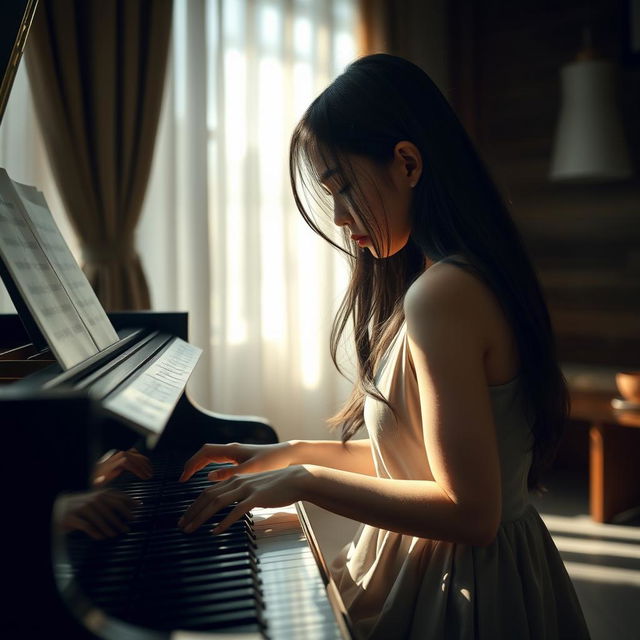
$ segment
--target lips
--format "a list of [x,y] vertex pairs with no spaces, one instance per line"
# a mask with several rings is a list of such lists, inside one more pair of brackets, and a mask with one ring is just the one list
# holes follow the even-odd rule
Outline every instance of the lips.
[[368,238],[368,236],[364,235],[352,235],[351,238],[353,241],[357,242]]

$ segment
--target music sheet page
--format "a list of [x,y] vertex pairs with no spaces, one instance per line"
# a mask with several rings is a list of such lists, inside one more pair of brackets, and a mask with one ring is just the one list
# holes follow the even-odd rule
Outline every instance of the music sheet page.
[[118,336],[89,282],[76,261],[54,220],[43,194],[34,187],[13,181],[14,186],[19,195],[28,214],[28,221],[48,259],[98,348],[102,350],[119,340]]
[[97,353],[98,349],[60,280],[40,245],[27,220],[18,195],[11,180],[4,169],[0,169],[0,253],[7,269],[51,349],[61,366],[67,369]]

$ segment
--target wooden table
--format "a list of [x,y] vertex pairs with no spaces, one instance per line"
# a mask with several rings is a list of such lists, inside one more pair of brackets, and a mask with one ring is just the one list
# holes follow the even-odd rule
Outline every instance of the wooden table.
[[598,522],[610,522],[615,515],[640,505],[640,411],[616,411],[611,406],[612,393],[571,389],[571,419],[588,422],[589,426],[589,458],[590,512],[592,519]]

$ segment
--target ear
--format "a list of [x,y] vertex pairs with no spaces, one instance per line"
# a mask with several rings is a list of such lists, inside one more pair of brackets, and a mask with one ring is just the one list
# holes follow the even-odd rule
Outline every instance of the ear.
[[421,154],[416,145],[408,141],[399,141],[394,148],[394,162],[397,167],[397,172],[398,176],[402,182],[411,188],[415,187],[421,176],[423,166]]

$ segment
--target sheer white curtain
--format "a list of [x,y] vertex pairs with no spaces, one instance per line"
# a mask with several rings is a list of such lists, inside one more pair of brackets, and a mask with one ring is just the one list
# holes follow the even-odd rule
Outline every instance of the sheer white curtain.
[[336,373],[327,350],[331,321],[346,284],[345,261],[304,225],[293,204],[288,181],[288,143],[293,127],[309,103],[355,56],[356,0],[176,0],[168,80],[152,174],[137,238],[151,290],[153,309],[190,311],[190,340],[205,350],[189,387],[195,401],[218,412],[267,416],[283,439],[329,437],[324,422],[343,402],[351,385]]

